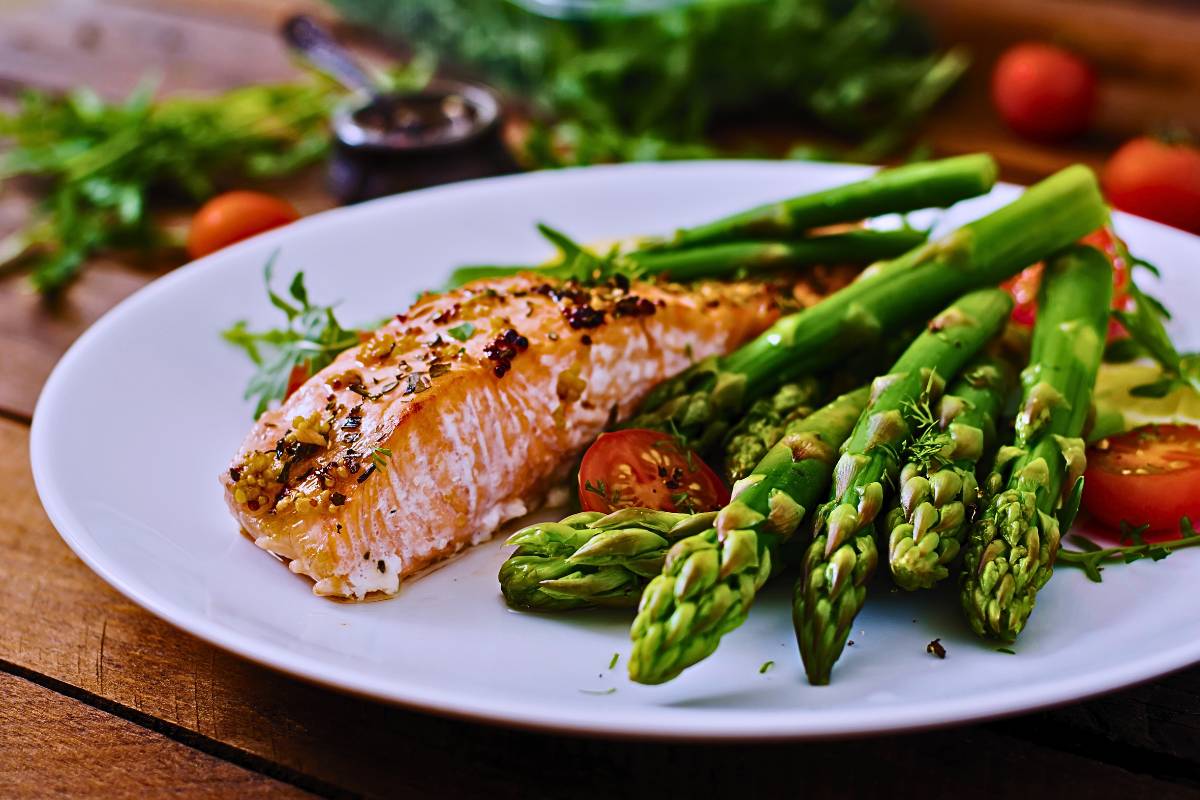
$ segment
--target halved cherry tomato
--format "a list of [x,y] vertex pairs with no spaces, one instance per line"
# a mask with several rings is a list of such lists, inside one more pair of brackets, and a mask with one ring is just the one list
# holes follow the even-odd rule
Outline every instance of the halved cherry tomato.
[[234,243],[271,229],[293,222],[300,216],[293,206],[285,201],[264,193],[249,191],[231,191],[212,198],[203,205],[193,218],[187,240],[187,251],[192,258],[199,258]]
[[1132,526],[1149,525],[1149,531],[1178,533],[1180,517],[1186,516],[1200,525],[1200,428],[1193,425],[1148,425],[1102,441],[1089,450],[1082,504],[1090,515],[1115,530],[1124,522]]
[[621,508],[642,507],[666,511],[702,512],[719,509],[729,502],[730,493],[717,474],[693,453],[683,448],[673,436],[657,431],[642,429],[627,429],[601,435],[584,455],[578,477],[580,502],[583,510],[607,513]]
[[[1108,228],[1100,228],[1079,241],[1084,244],[1088,244],[1102,251],[1108,256],[1113,267],[1113,290],[1112,309],[1129,310],[1132,304],[1128,289],[1130,281],[1129,266],[1125,248]],[[1001,285],[1010,292],[1014,300],[1013,321],[1019,324],[1033,326],[1037,311],[1037,299],[1043,268],[1039,263],[1027,268]],[[1108,336],[1109,341],[1128,335],[1117,321],[1110,320]]]

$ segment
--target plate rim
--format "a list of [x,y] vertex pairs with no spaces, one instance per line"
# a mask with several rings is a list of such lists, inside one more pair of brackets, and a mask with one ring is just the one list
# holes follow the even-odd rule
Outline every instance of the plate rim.
[[[385,681],[250,637],[195,614],[166,594],[136,587],[121,572],[118,560],[106,554],[54,484],[45,422],[46,409],[61,403],[59,387],[77,360],[128,310],[150,302],[180,281],[186,281],[211,260],[233,258],[244,247],[282,244],[300,226],[309,231],[339,224],[341,219],[363,213],[363,209],[419,202],[434,195],[468,191],[481,184],[534,184],[581,172],[684,171],[697,168],[777,167],[870,173],[876,166],[816,162],[724,159],[616,164],[534,172],[447,184],[321,212],[180,267],[142,287],[103,314],[77,338],[54,366],[37,399],[30,427],[30,463],[40,502],[57,534],[88,567],[130,601],[186,633],[257,664],[321,686],[431,714],[504,727],[605,738],[718,742],[849,738],[938,728],[1020,714],[1070,703],[1154,679],[1200,662],[1200,640],[1186,642],[1080,676],[1059,677],[1030,688],[1008,689],[985,697],[928,703],[917,710],[902,706],[851,711],[844,708],[807,709],[801,718],[790,711],[729,710],[703,717],[692,712],[661,708],[647,721],[645,706],[626,706],[586,722],[546,705],[530,712],[524,704],[506,703],[501,696],[489,702],[397,677]],[[1113,216],[1170,238],[1196,239],[1187,232],[1116,211]],[[996,186],[1007,192],[1020,187],[1001,181]]]

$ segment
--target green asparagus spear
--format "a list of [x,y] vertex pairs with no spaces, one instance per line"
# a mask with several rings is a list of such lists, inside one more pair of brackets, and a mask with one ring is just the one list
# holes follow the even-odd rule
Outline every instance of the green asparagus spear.
[[922,322],[965,291],[995,284],[1102,225],[1107,213],[1093,174],[1086,167],[1074,165],[1028,189],[1017,201],[886,264],[869,268],[859,280],[809,308],[782,319],[757,338],[725,358],[706,359],[652,391],[628,426],[669,430],[682,436],[692,448],[704,453],[723,438],[731,418],[736,420],[750,403],[797,375],[816,374],[846,358],[849,353],[875,347],[908,324]]
[[787,241],[751,241],[722,243],[676,251],[597,255],[577,245],[573,250],[560,249],[560,261],[546,266],[526,265],[483,265],[458,267],[452,274],[446,288],[454,288],[474,280],[502,277],[530,270],[558,280],[574,279],[585,283],[606,279],[618,273],[630,278],[661,275],[673,281],[683,282],[707,278],[733,277],[741,272],[793,268],[819,264],[866,264],[900,255],[925,241],[926,233],[910,228],[885,231],[858,230]]
[[767,239],[792,237],[821,226],[854,221],[889,213],[900,213],[931,207],[947,207],[960,200],[984,194],[993,187],[997,174],[997,166],[990,155],[974,154],[935,161],[913,164],[883,171],[865,180],[760,206],[698,226],[679,230],[668,240],[648,244],[645,249],[675,249],[734,239]]
[[1075,246],[1062,252],[1047,264],[1039,297],[1039,310],[1034,330],[1030,366],[1022,372],[1023,401],[1017,418],[1015,446],[1000,449],[994,481],[996,492],[983,516],[970,532],[964,562],[961,599],[969,624],[980,635],[1011,641],[1020,633],[1033,609],[1037,593],[1050,578],[1063,528],[1068,528],[1078,501],[1067,504],[1062,521],[1054,516],[1066,492],[1077,499],[1077,483],[1085,465],[1083,431],[1104,346],[1112,288],[1111,265],[1103,254],[1091,247]]
[[794,594],[793,617],[799,646],[811,684],[828,684],[832,666],[842,651],[854,618],[865,603],[866,585],[874,571],[877,559],[873,522],[883,508],[885,487],[894,486],[900,469],[899,454],[913,436],[914,409],[939,399],[946,379],[954,375],[999,330],[1011,312],[1012,300],[1005,291],[985,288],[964,296],[938,315],[896,363],[890,373],[874,381],[871,401],[860,417],[835,466],[833,488],[828,502],[821,506],[813,524],[815,538],[807,550]]
[[594,606],[633,606],[649,578],[659,573],[670,542],[690,535],[711,525],[716,513],[695,515],[630,508],[604,515],[597,512],[584,512],[567,517],[560,522],[537,523],[513,534],[506,543],[518,548],[500,568],[499,580],[506,603],[515,608],[555,611]]
[[812,377],[785,384],[773,395],[756,401],[729,434],[724,445],[724,475],[728,485],[732,485],[749,474],[770,449],[783,435],[787,427],[812,413],[812,405],[820,396],[820,383]]
[[857,230],[786,241],[755,241],[719,243],[680,250],[635,252],[624,257],[638,275],[663,275],[675,282],[729,276],[741,271],[747,272],[822,264],[869,264],[879,260],[896,257],[923,243],[927,237],[926,232],[906,228],[888,231]]
[[890,532],[888,550],[889,564],[895,584],[907,590],[929,588],[949,575],[948,566],[959,553],[967,525],[982,497],[976,478],[976,467],[995,444],[996,425],[1011,387],[1015,384],[1015,369],[1003,356],[986,351],[974,360],[952,384],[933,414],[928,407],[921,409],[923,428],[905,451],[907,461],[901,469],[896,504],[889,513],[884,528]]
[[758,589],[781,563],[779,548],[796,530],[809,509],[817,503],[829,484],[837,447],[848,434],[868,398],[867,388],[842,396],[798,423],[761,460],[752,473],[735,486],[733,500],[719,512],[710,528],[678,541],[668,551],[662,574],[654,578],[644,591],[631,632],[633,647],[629,662],[629,677],[644,684],[661,684],[714,652],[722,636],[743,623]]

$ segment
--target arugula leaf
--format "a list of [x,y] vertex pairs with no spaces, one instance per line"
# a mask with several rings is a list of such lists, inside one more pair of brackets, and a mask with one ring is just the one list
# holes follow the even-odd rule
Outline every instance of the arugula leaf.
[[1101,582],[1102,563],[1118,561],[1128,564],[1148,558],[1155,562],[1165,559],[1176,550],[1200,545],[1200,539],[1188,518],[1184,517],[1180,519],[1181,538],[1152,544],[1145,541],[1144,534],[1149,525],[1134,526],[1122,521],[1120,527],[1120,538],[1124,546],[1102,548],[1093,541],[1077,534],[1071,534],[1068,539],[1082,549],[1072,550],[1064,547],[1059,550],[1058,557],[1059,563],[1078,567],[1084,570],[1089,579],[1097,583]]
[[255,332],[250,330],[244,320],[238,321],[221,333],[222,339],[243,351],[258,368],[247,385],[244,398],[256,400],[254,416],[259,417],[273,402],[285,400],[294,371],[299,367],[305,380],[325,367],[340,353],[359,343],[359,330],[342,328],[331,306],[311,305],[304,281],[304,272],[296,272],[289,284],[289,294],[298,305],[293,305],[274,292],[271,287],[274,267],[279,253],[275,251],[264,266],[264,281],[270,303],[285,314],[287,322],[285,327]]
[[1170,313],[1161,302],[1142,291],[1134,279],[1133,268],[1142,268],[1157,276],[1160,271],[1148,262],[1132,256],[1122,242],[1114,237],[1120,254],[1131,266],[1128,293],[1133,302],[1133,310],[1113,310],[1112,315],[1126,330],[1136,345],[1162,367],[1162,376],[1159,380],[1132,388],[1129,393],[1135,396],[1161,398],[1186,385],[1200,392],[1200,354],[1181,354],[1170,339],[1164,324],[1171,319]]

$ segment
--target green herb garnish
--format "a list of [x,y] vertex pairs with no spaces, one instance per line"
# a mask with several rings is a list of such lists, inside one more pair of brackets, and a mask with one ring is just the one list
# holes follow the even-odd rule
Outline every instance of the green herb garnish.
[[1180,521],[1181,538],[1157,543],[1147,543],[1143,536],[1149,525],[1135,526],[1122,522],[1120,528],[1120,540],[1127,544],[1117,547],[1103,548],[1091,540],[1078,534],[1071,534],[1068,539],[1081,550],[1059,549],[1058,562],[1082,568],[1091,581],[1098,583],[1102,582],[1102,563],[1119,561],[1126,564],[1148,558],[1154,561],[1163,560],[1176,550],[1200,545],[1200,538],[1189,518],[1183,517]]
[[476,328],[471,322],[466,322],[451,328],[447,331],[448,335],[460,342],[465,342],[475,333]]
[[285,400],[295,370],[299,369],[304,380],[329,364],[338,354],[359,343],[358,331],[343,328],[334,315],[333,306],[313,305],[309,299],[302,272],[297,272],[288,286],[289,300],[279,295],[270,287],[278,251],[268,259],[263,270],[269,301],[287,317],[286,327],[256,332],[249,330],[245,321],[239,321],[220,334],[226,341],[242,349],[258,368],[245,390],[245,398],[256,400],[254,415],[257,419],[273,402]]
[[178,250],[180,244],[157,225],[150,208],[151,193],[176,195],[196,204],[219,190],[217,179],[239,182],[288,174],[324,156],[328,149],[327,115],[337,95],[329,85],[316,82],[254,86],[211,97],[181,97],[154,102],[154,84],[145,82],[122,103],[107,103],[89,89],[78,89],[60,98],[37,92],[27,92],[16,112],[0,115],[0,137],[13,145],[0,159],[0,180],[26,175],[43,181],[48,189],[29,225],[0,242],[0,266],[21,261],[29,267],[33,287],[44,293],[60,290],[76,276],[88,257],[100,251]]
[[392,455],[391,449],[382,447],[375,447],[372,451],[370,457],[373,465],[380,470],[385,470],[387,467],[387,461]]

